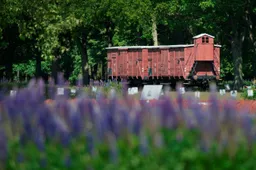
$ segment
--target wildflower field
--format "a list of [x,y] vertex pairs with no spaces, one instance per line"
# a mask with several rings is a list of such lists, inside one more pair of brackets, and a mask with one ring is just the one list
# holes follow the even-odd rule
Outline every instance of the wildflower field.
[[182,96],[179,92],[174,98],[170,98],[169,94],[163,95],[160,100],[149,102],[140,100],[136,97],[126,95],[128,89],[123,89],[119,92],[111,90],[107,93],[101,90],[94,96],[87,92],[78,89],[75,99],[70,100],[65,90],[64,95],[56,95],[56,87],[49,88],[48,92],[52,98],[52,102],[45,102],[45,83],[41,80],[32,80],[26,88],[19,89],[15,95],[2,97],[0,107],[0,170],[35,170],[39,169],[56,170],[100,170],[104,169],[109,170],[117,169],[124,170],[132,169],[163,170],[185,170],[248,169],[256,169],[254,162],[256,158],[255,139],[255,116],[245,109],[236,109],[236,100],[220,100],[212,90],[209,96],[209,104],[206,108],[199,104],[197,98]]

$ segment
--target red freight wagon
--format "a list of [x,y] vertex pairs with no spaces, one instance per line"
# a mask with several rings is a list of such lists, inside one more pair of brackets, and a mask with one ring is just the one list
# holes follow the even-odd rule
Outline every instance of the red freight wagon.
[[176,82],[182,80],[191,84],[195,84],[207,82],[210,80],[220,80],[220,45],[214,44],[214,37],[208,34],[204,33],[193,37],[195,44],[156,46],[133,46],[111,47],[107,48],[108,62],[108,73],[109,79],[126,79],[133,83],[144,83],[142,82],[151,83],[169,83],[175,85]]

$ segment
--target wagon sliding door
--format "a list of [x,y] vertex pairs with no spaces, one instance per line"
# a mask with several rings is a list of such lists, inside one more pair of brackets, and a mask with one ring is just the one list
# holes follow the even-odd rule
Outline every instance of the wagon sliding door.
[[120,49],[119,62],[119,76],[123,78],[126,77],[127,73],[127,57],[128,59],[127,54],[127,49],[122,49],[121,51]]
[[159,59],[158,62],[158,66],[159,76],[168,76],[168,61],[169,49],[167,49],[163,48],[165,49],[160,49],[161,54],[160,55],[158,59]]
[[175,67],[176,69],[175,68],[176,72],[176,76],[180,77],[180,78],[184,76],[184,48],[176,48],[175,51],[175,61],[176,65]]
[[141,54],[142,56],[141,50],[135,49],[129,49],[128,56],[129,60],[128,58],[128,63],[129,67],[128,70],[129,70],[127,74],[134,78],[134,77],[139,78],[137,77],[141,76],[141,64],[142,58]]
[[148,75],[149,77],[153,77],[156,76],[157,72],[157,67],[156,63],[157,65],[156,59],[157,61],[157,56],[156,58],[158,51],[155,49],[149,49],[148,54],[148,68],[147,72],[148,70]]
[[112,74],[115,78],[117,75],[117,71],[118,73],[117,66],[117,53],[112,53],[111,57],[112,63],[111,61],[112,65]]
[[160,54],[160,50],[157,48],[155,49],[150,49],[149,56],[149,67],[151,64],[152,72],[152,77],[157,77],[157,79],[159,75],[158,74],[158,62]]

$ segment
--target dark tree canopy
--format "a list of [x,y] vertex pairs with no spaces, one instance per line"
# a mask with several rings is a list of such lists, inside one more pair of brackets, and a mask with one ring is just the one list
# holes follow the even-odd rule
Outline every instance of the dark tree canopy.
[[66,0],[62,1],[58,0],[51,1],[47,0],[34,1],[26,0],[3,0],[0,6],[0,76],[9,80],[22,80],[36,76],[50,75],[56,77],[58,71],[64,72],[67,79],[74,82],[80,74],[83,76],[84,84],[87,85],[90,78],[105,78],[106,66],[106,52],[104,48],[109,46],[126,45],[147,45],[170,44],[191,43],[191,37],[197,34],[204,32],[214,35],[216,42],[222,44],[221,55],[221,68],[222,78],[226,80],[234,80],[234,87],[238,89],[241,87],[245,79],[253,79],[256,75],[256,56],[256,41],[255,37],[256,31],[256,2],[249,0],[243,1],[233,0],[229,1],[213,0],[185,0],[181,1],[175,0],[165,1],[147,0],[143,1],[137,0],[118,0],[114,1],[110,0],[73,0],[75,1]]

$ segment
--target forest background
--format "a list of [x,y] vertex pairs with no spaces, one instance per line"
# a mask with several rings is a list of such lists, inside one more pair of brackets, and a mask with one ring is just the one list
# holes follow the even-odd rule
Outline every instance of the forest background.
[[106,79],[106,47],[128,45],[159,45],[188,44],[193,43],[192,37],[201,33],[207,33],[215,36],[215,43],[222,45],[221,52],[221,75],[223,80],[233,80],[235,90],[239,88],[243,85],[244,80],[256,78],[256,1],[247,0],[243,1],[239,0],[231,0],[227,1],[219,0],[109,0],[41,0],[36,1],[28,0],[1,0],[0,5],[0,78],[2,82],[6,81],[15,82],[25,82],[34,76],[47,78],[51,75],[57,82],[57,72],[63,72],[66,79],[74,84],[80,75],[82,75],[84,85],[89,85],[89,79]]

